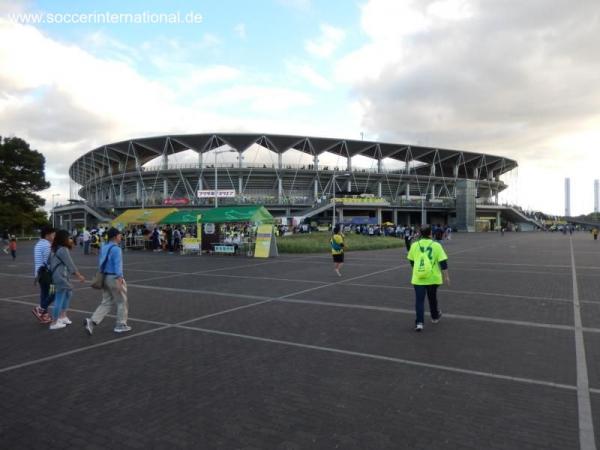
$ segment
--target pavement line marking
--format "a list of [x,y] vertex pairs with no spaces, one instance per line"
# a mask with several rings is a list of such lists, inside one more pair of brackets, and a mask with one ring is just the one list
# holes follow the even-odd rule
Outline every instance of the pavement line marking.
[[[521,321],[489,317],[444,313],[443,317],[482,322],[486,322],[532,327],[546,328],[571,331],[574,330],[574,326],[539,322]],[[286,299],[278,299],[279,302],[305,304],[310,304],[343,308],[360,309],[395,313],[406,314],[415,314],[413,309],[396,308],[377,306],[365,305],[346,303],[338,303],[301,299]],[[600,328],[594,330],[600,333]]]
[[[449,289],[444,287],[442,292],[477,295],[480,296],[496,296],[520,299],[536,300],[551,301],[555,302],[572,303],[572,299],[560,298],[555,298],[530,296],[526,296],[511,294],[490,293],[484,292]],[[402,286],[397,286],[381,284],[357,283],[348,283],[348,286],[373,287],[389,289],[414,290],[412,287]]]
[[397,363],[412,366],[421,367],[457,373],[466,374],[502,380],[543,386],[571,390],[576,390],[576,386],[566,384],[520,377],[505,375],[441,365],[421,362],[388,356],[353,351],[321,346],[300,343],[292,341],[279,340],[217,330],[201,328],[190,326],[176,325],[177,328],[243,339],[282,345],[338,354],[341,354]]
[[572,236],[569,239],[572,272],[573,294],[573,303],[575,334],[576,365],[577,379],[577,387],[579,434],[579,442],[581,450],[596,450],[594,428],[592,414],[589,383],[585,349],[585,345],[582,327],[581,308],[579,301],[577,278]]
[[0,374],[37,364],[50,361],[74,354],[86,351],[92,349],[104,346],[141,336],[150,334],[170,328],[174,328],[179,326],[183,326],[189,323],[224,314],[253,306],[259,304],[264,303],[267,301],[255,302],[257,303],[242,306],[198,317],[173,324],[166,324],[157,328],[127,335],[99,343],[86,346],[37,359],[2,368],[0,368]]

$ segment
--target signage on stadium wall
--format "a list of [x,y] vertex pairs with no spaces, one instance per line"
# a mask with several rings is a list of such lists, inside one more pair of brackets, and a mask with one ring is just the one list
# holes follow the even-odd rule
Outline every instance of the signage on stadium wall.
[[[235,190],[217,190],[217,198],[233,198],[237,195]],[[215,196],[215,191],[213,190],[199,190],[197,194],[199,198],[214,198]]]
[[175,206],[184,205],[188,205],[191,201],[187,198],[167,198],[163,200],[163,205]]
[[205,223],[204,226],[204,233],[210,235],[214,234],[215,232],[215,224],[213,223]]

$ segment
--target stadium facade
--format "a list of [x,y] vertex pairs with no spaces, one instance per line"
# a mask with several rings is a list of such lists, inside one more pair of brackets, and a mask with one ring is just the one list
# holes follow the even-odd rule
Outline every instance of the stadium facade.
[[[219,206],[230,204],[263,204],[275,217],[298,218],[312,217],[315,221],[330,221],[334,209],[332,196],[336,197],[335,210],[338,220],[345,222],[366,220],[379,223],[390,222],[398,224],[449,223],[461,230],[474,231],[478,222],[485,224],[486,220],[491,228],[504,221],[527,222],[527,218],[515,216],[516,212],[498,204],[498,194],[508,187],[500,177],[518,166],[516,161],[500,156],[456,150],[391,143],[292,135],[258,134],[207,133],[139,138],[104,145],[88,152],[74,161],[68,171],[79,199],[54,209],[59,223],[71,228],[105,220],[125,209],[157,207],[212,207],[214,198],[198,197],[199,191],[228,190],[231,197],[219,199]],[[246,163],[243,157],[244,152],[257,146],[276,155],[276,163]],[[283,163],[283,153],[291,149],[302,152],[309,163],[293,165]],[[174,155],[190,151],[195,152],[197,160],[183,164],[173,163]],[[236,163],[219,162],[214,155],[226,151],[239,153]],[[321,163],[320,157],[326,152],[335,156],[344,163],[335,167]],[[373,161],[372,168],[353,167],[352,158],[360,155]]]

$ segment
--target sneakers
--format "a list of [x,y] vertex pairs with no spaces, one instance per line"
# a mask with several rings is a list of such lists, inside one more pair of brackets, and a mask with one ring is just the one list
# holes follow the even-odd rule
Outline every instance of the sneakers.
[[66,317],[59,318],[58,321],[65,324],[66,325],[71,325],[72,323],[72,322],[69,318],[65,316]]
[[67,325],[63,322],[58,321],[55,323],[50,325],[49,328],[51,330],[56,330],[64,328],[66,328]]
[[342,276],[342,275],[340,271],[336,269],[335,270],[335,271],[339,278],[340,277]]
[[37,319],[38,319],[41,324],[47,324],[52,322],[52,320],[50,314],[41,309],[39,306],[37,306],[33,308],[32,312]]
[[132,330],[132,327],[131,327],[126,324],[119,324],[115,326],[114,331],[116,333],[122,333],[127,332]]
[[439,322],[442,316],[442,312],[440,310],[438,316],[436,319],[433,319],[432,317],[431,322],[435,324]]
[[424,331],[423,330],[423,324],[421,323],[417,323],[415,327],[415,331],[418,332]]
[[93,329],[95,325],[91,318],[86,318],[84,321],[84,326],[88,334],[91,335],[93,334]]
[[51,316],[48,312],[44,312],[46,313],[43,313],[41,318],[40,321],[43,324],[47,324],[52,322],[52,320]]

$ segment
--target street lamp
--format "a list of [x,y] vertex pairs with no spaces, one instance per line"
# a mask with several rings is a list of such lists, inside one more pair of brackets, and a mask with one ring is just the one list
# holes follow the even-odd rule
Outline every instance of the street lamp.
[[350,176],[350,174],[349,173],[345,173],[341,175],[338,175],[334,173],[333,176],[332,183],[332,187],[333,195],[332,193],[333,204],[333,208],[332,227],[332,231],[335,227],[336,217],[336,212],[335,207],[336,209],[335,192],[336,184],[335,182],[336,178],[346,178]]
[[52,194],[52,223],[53,229],[55,226],[55,200],[54,202],[55,197],[58,197],[62,194],[58,193],[56,194]]
[[214,207],[217,208],[218,206],[218,188],[217,167],[217,155],[224,153],[236,153],[236,151],[232,149],[225,149],[227,150],[223,150],[215,151],[214,178],[215,176],[214,195]]

